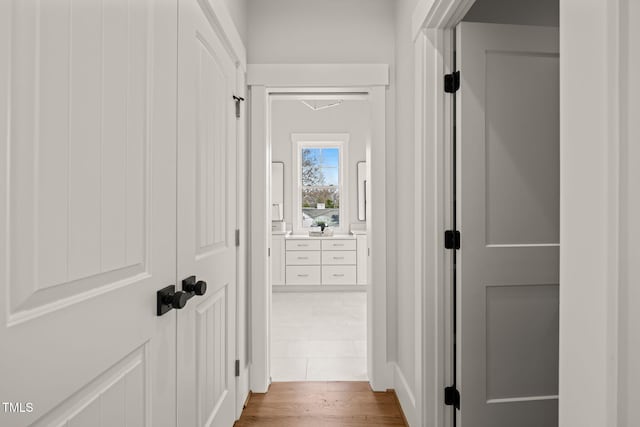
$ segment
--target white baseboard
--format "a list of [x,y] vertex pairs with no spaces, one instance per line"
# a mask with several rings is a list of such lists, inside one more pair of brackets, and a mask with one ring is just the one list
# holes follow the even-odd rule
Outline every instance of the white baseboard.
[[419,426],[418,418],[419,412],[416,406],[416,399],[406,379],[399,366],[394,361],[393,366],[394,388],[404,414],[409,426]]

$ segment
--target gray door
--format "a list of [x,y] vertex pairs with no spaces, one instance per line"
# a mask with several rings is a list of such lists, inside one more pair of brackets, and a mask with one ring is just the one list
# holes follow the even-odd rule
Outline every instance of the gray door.
[[556,426],[558,422],[558,387],[559,167],[559,75],[558,30],[554,28],[468,23],[461,23],[457,29],[457,53],[462,85],[458,93],[457,164],[458,223],[462,238],[458,270],[458,385],[462,398],[459,425],[467,427],[537,427]]

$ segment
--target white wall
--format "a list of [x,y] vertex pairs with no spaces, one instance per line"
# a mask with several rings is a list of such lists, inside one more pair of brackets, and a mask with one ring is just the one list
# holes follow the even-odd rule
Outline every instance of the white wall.
[[592,427],[618,424],[608,422],[607,405],[611,390],[608,386],[609,368],[608,355],[609,337],[608,292],[616,292],[616,282],[607,290],[607,265],[609,256],[613,255],[609,249],[607,234],[610,230],[607,199],[608,163],[607,84],[608,76],[606,67],[588,66],[596,61],[603,65],[607,49],[606,0],[589,1],[589,10],[583,12],[580,19],[573,20],[569,18],[580,12],[582,5],[575,1],[561,1],[560,49],[562,57],[560,64],[561,100],[561,231],[559,413],[560,425]]
[[249,29],[248,55],[249,63],[393,63],[393,51],[394,35],[393,30],[394,0],[249,0],[249,10],[248,25]]
[[[387,177],[387,241],[388,327],[391,341],[395,333],[397,316],[395,262],[396,211],[395,188],[396,165],[395,154],[395,18],[396,0],[248,0],[248,38],[247,47],[248,63],[383,63],[391,65],[391,83],[386,92],[387,100],[386,137],[387,143],[386,161]],[[388,356],[391,361],[396,358],[395,342],[389,341],[388,346]]]
[[285,219],[290,229],[295,214],[292,199],[293,194],[292,179],[293,168],[296,167],[293,155],[291,133],[350,133],[349,143],[345,146],[347,163],[346,168],[347,201],[348,215],[347,224],[365,223],[357,220],[357,162],[365,160],[367,140],[370,134],[370,110],[368,102],[360,101],[345,101],[341,105],[327,109],[314,111],[307,107],[297,100],[278,100],[273,102],[271,111],[272,115],[271,129],[272,143],[272,162],[281,161],[285,163],[284,209]]
[[636,0],[622,1],[621,15],[622,63],[620,86],[622,90],[621,109],[623,113],[621,120],[621,143],[620,156],[621,162],[620,195],[621,199],[620,232],[621,242],[620,257],[620,302],[619,331],[620,343],[619,382],[618,394],[620,401],[619,427],[630,427],[640,425],[640,337],[640,254],[640,166],[640,124],[637,119],[640,115],[640,83],[637,78],[640,72],[640,5]]
[[560,425],[592,427],[607,426],[629,427],[640,425],[640,335],[637,330],[640,323],[640,180],[640,151],[638,143],[640,136],[640,86],[636,77],[640,71],[640,5],[635,0],[561,0],[561,220],[560,369]]
[[636,0],[561,0],[561,172],[561,245],[560,344],[560,425],[592,427],[607,426],[630,427],[640,425],[640,335],[637,330],[640,323],[640,172],[640,151],[638,143],[640,136],[640,86],[636,77],[640,71],[640,6]]
[[414,250],[415,233],[413,227],[415,216],[421,213],[415,211],[414,196],[415,169],[414,164],[414,95],[413,91],[414,79],[413,42],[411,32],[411,19],[417,0],[398,0],[396,14],[396,158],[397,167],[396,188],[396,221],[404,226],[397,228],[397,249],[396,264],[397,286],[397,316],[396,325],[397,353],[396,357],[398,370],[406,382],[407,390],[401,390],[402,384],[396,378],[396,388],[409,421],[414,425],[419,425],[419,420],[411,420],[418,415],[411,413],[410,399],[417,395],[415,376],[416,372],[416,350],[414,340],[416,321],[415,303]]

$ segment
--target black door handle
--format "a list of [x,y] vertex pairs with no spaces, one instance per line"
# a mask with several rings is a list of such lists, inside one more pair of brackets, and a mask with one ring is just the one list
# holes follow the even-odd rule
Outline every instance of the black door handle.
[[175,285],[171,285],[157,291],[157,316],[161,316],[174,309],[180,309],[184,308],[190,298],[189,293],[181,291],[175,291]]
[[207,282],[201,280],[196,282],[196,276],[190,276],[182,281],[182,289],[186,292],[190,294],[189,298],[195,295],[201,296],[205,294],[207,290]]

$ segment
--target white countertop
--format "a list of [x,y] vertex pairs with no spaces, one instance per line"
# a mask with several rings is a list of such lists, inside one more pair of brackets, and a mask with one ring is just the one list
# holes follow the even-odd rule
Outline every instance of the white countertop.
[[285,236],[286,239],[312,240],[330,240],[335,239],[339,240],[350,239],[355,239],[357,236],[350,234],[338,234],[331,236],[326,236],[318,237],[310,236],[305,234],[293,235],[295,234],[290,234]]

